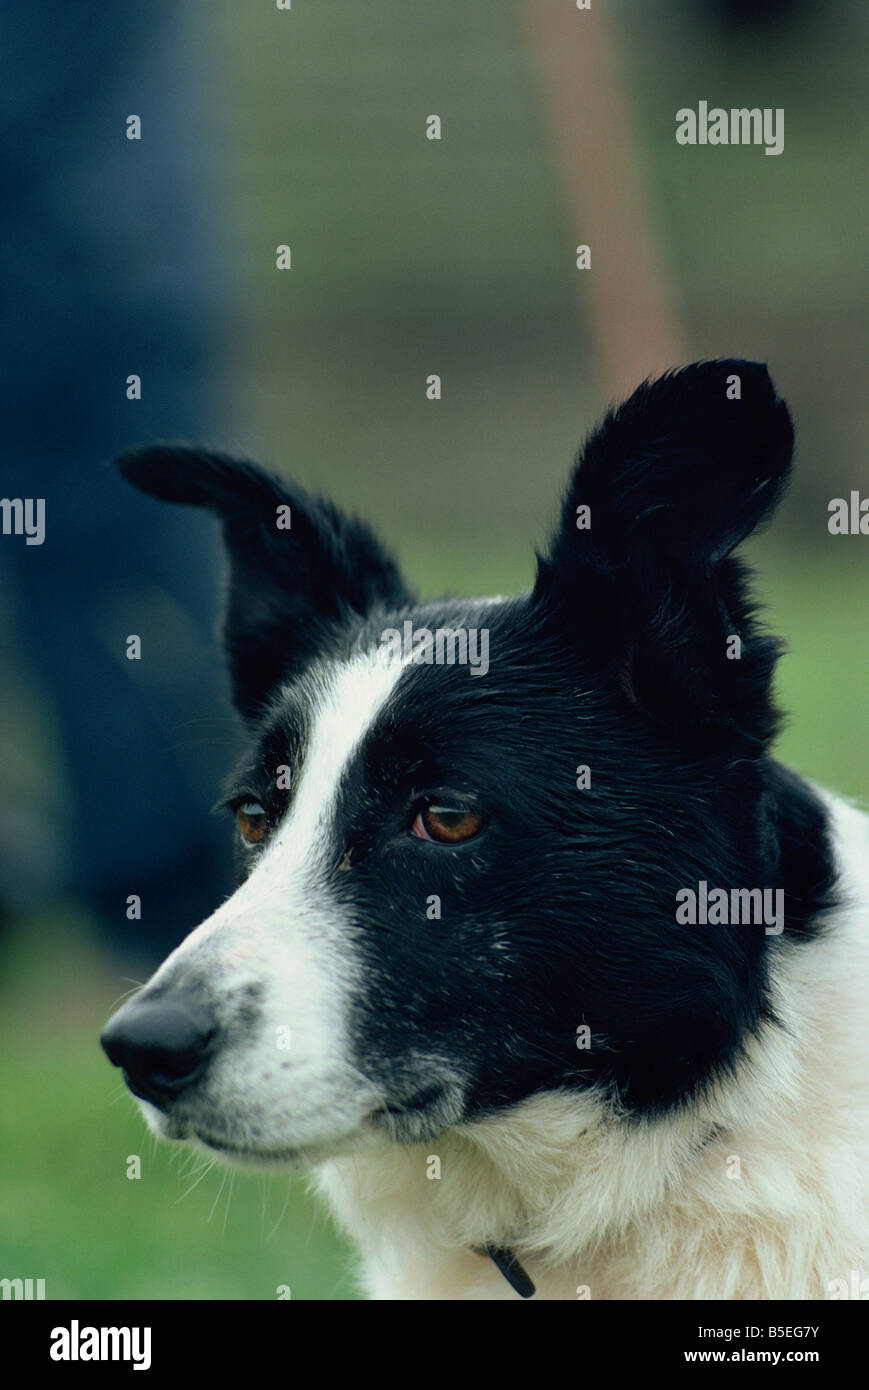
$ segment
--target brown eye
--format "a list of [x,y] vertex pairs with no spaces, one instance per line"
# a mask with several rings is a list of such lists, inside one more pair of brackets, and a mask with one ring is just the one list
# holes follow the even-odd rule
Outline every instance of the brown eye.
[[428,805],[421,808],[412,824],[411,833],[421,839],[446,844],[458,844],[474,838],[483,827],[483,817],[476,812],[465,809],[436,805]]
[[265,835],[267,827],[267,819],[265,811],[261,804],[255,801],[248,801],[237,807],[236,812],[236,819],[243,838],[249,844],[253,845],[262,841]]

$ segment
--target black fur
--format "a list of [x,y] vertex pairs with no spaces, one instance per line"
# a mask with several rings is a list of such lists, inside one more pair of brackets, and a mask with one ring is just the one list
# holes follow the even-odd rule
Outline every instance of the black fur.
[[[275,685],[302,671],[314,655],[326,653],[342,629],[367,613],[375,601],[395,605],[408,602],[409,594],[392,559],[387,556],[367,526],[344,516],[327,500],[310,498],[299,486],[290,485],[254,465],[217,454],[179,446],[147,446],[118,458],[117,467],[132,484],[157,498],[210,508],[220,518],[231,564],[225,627],[225,643],[236,705],[247,720],[256,720]],[[277,529],[277,508],[291,507],[291,529]]]
[[[463,1115],[483,1113],[548,1087],[601,1085],[639,1113],[677,1104],[733,1066],[751,1032],[775,1024],[768,998],[768,958],[816,931],[829,904],[832,867],[822,806],[806,783],[778,766],[767,751],[777,723],[770,688],[778,644],[758,631],[735,546],[771,513],[786,483],[792,446],[790,417],[761,364],[726,360],[694,365],[644,385],[606,418],[585,446],[567,493],[561,522],[530,594],[495,605],[473,601],[415,605],[392,563],[366,528],[251,465],[166,447],[126,455],[119,466],[131,482],[157,496],[210,507],[222,518],[232,568],[225,640],[239,708],[255,727],[255,744],[233,787],[233,799],[257,796],[276,826],[293,796],[273,785],[276,763],[300,764],[305,754],[309,682],[320,663],[377,643],[385,627],[473,625],[489,629],[490,671],[475,679],[464,666],[409,666],[345,771],[334,828],[332,893],[346,908],[364,972],[353,1019],[355,1061],[396,1099],[392,1117],[398,1137],[415,1138],[437,1128],[438,1087],[431,1082],[433,1058],[463,1079]],[[784,889],[786,917],[782,938],[767,937],[762,925],[682,926],[675,921],[676,892],[703,879],[712,886]],[[446,787],[468,797],[487,819],[482,834],[457,848],[425,843],[407,833],[420,798]],[[292,531],[275,531],[275,507],[292,505]],[[427,919],[426,904],[435,893],[442,902],[441,920]],[[575,527],[579,505],[591,507],[591,530]],[[726,380],[741,377],[741,400],[727,400]],[[590,766],[591,787],[576,789],[576,768]],[[591,1027],[591,1049],[576,1048],[577,1028]],[[727,638],[741,638],[742,657],[728,660]]]
[[[734,547],[771,514],[787,482],[793,443],[791,419],[762,364],[729,360],[695,364],[640,387],[623,405],[608,414],[581,452],[549,558],[540,561],[536,597],[557,605],[559,622],[579,624],[581,638],[634,702],[660,722],[719,746],[722,737],[759,746],[776,727],[768,687],[779,646],[753,625],[743,566],[729,557]],[[740,635],[745,649],[740,660],[727,659],[725,637]],[[591,529],[576,529],[576,508],[583,503],[591,507]],[[728,399],[725,383],[734,376],[741,382],[741,399]]]

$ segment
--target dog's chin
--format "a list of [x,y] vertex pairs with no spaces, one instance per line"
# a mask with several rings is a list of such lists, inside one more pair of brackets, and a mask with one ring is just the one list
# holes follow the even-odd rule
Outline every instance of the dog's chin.
[[383,1146],[384,1140],[375,1127],[364,1122],[352,1130],[299,1145],[279,1140],[246,1141],[222,1132],[219,1124],[203,1120],[188,1120],[165,1113],[146,1101],[139,1101],[150,1130],[159,1137],[171,1142],[183,1144],[231,1166],[255,1170],[309,1167],[331,1159]]
[[273,1147],[243,1146],[194,1130],[185,1141],[200,1152],[216,1158],[231,1166],[256,1171],[304,1168],[315,1166],[330,1159],[362,1151],[372,1146],[372,1139],[359,1131],[316,1144],[308,1144],[302,1147],[277,1146]]

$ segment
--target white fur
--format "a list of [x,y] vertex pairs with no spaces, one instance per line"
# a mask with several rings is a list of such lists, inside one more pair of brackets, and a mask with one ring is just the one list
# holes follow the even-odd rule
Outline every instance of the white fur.
[[[833,1296],[834,1282],[869,1269],[869,1098],[866,1003],[869,981],[869,818],[831,796],[843,903],[819,938],[800,944],[777,938],[771,943],[775,1006],[785,1026],[769,1028],[751,1045],[749,1059],[715,1095],[674,1117],[641,1123],[615,1113],[598,1098],[559,1093],[533,1097],[505,1114],[448,1131],[438,1142],[334,1159],[320,1167],[316,1182],[362,1252],[362,1281],[369,1296],[379,1299],[509,1299],[518,1297],[488,1259],[470,1250],[485,1243],[511,1245],[545,1299],[818,1299]],[[441,1178],[429,1178],[434,1154],[440,1159]]]
[[177,984],[202,981],[213,999],[264,984],[263,1016],[247,1043],[223,1048],[211,1067],[208,1081],[177,1102],[169,1119],[150,1105],[144,1110],[153,1128],[168,1138],[212,1140],[234,1151],[238,1161],[310,1160],[348,1144],[385,1142],[365,1122],[383,1100],[376,1087],[351,1064],[346,1029],[349,999],[357,977],[348,922],[331,898],[326,881],[336,849],[329,830],[341,773],[401,674],[401,663],[391,663],[376,649],[308,679],[312,708],[312,727],[308,750],[288,813],[253,872],[240,888],[169,956],[147,988],[159,989],[164,977]]

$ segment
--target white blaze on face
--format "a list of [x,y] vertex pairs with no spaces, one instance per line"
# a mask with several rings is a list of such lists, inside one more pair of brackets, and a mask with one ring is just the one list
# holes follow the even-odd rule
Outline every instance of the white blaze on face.
[[289,810],[247,881],[165,961],[152,984],[165,972],[174,986],[200,980],[219,1011],[222,997],[253,985],[262,987],[261,1014],[248,1037],[232,1027],[230,1040],[215,1054],[200,1096],[194,1091],[179,1108],[192,1127],[239,1144],[238,1127],[256,1137],[256,1146],[263,1149],[315,1145],[351,1132],[383,1098],[352,1065],[346,1031],[350,997],[358,977],[349,924],[327,890],[328,879],[343,851],[330,832],[342,773],[395,686],[404,663],[390,662],[380,648],[310,677],[314,701],[309,717],[310,735]]

